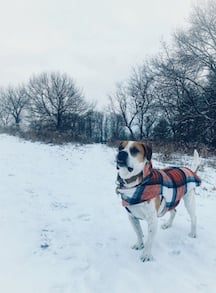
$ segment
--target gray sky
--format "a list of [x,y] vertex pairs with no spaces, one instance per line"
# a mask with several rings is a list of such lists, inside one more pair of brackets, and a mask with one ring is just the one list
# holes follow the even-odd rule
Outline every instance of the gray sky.
[[15,85],[27,81],[32,74],[44,71],[56,71],[65,72],[73,78],[89,100],[98,100],[99,105],[103,104],[108,94],[114,90],[116,83],[127,78],[132,67],[142,63],[145,58],[159,52],[161,39],[168,40],[176,28],[184,26],[191,9],[192,0],[79,0],[0,0],[0,86]]

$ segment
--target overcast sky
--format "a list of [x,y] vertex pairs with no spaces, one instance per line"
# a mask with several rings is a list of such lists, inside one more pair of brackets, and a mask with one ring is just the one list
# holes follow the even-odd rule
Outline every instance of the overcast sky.
[[56,71],[65,72],[72,77],[83,91],[87,98],[99,101],[99,105],[103,104],[110,92],[114,91],[116,83],[127,78],[132,67],[142,63],[145,58],[159,52],[161,39],[168,40],[176,28],[184,26],[189,15],[192,1],[186,0],[65,0],[0,0],[0,86],[15,85],[27,81],[33,73],[40,73],[44,71]]

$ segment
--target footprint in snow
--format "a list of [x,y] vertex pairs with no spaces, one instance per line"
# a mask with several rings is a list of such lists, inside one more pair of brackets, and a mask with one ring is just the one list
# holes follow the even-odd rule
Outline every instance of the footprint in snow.
[[58,209],[64,209],[68,208],[67,204],[65,203],[63,203],[55,201],[56,202],[52,202],[51,205],[53,208]]
[[50,233],[54,231],[52,230],[46,229],[42,229],[41,233],[40,237],[41,235],[41,242],[40,240],[41,244],[40,245],[41,249],[46,249],[50,247],[51,243],[51,238],[49,236]]
[[85,221],[90,221],[90,215],[88,214],[80,214],[76,217],[79,219],[81,219]]
[[181,251],[179,250],[173,250],[173,252],[172,250],[170,254],[175,255],[177,256],[181,254]]

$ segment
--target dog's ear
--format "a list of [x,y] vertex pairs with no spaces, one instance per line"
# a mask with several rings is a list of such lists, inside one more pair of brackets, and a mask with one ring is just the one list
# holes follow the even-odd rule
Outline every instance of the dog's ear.
[[127,141],[126,141],[122,140],[124,141],[119,141],[118,150],[120,151],[124,149],[127,143]]
[[123,145],[123,141],[120,141],[118,145],[118,149],[119,151],[123,149],[124,148]]
[[145,157],[146,157],[148,161],[150,161],[152,157],[152,150],[151,146],[148,145],[144,143],[142,144],[145,152]]

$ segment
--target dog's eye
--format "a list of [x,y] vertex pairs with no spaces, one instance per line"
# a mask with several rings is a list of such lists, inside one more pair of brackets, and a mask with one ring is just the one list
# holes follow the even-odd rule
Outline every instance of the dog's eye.
[[131,155],[135,155],[139,153],[139,150],[135,147],[133,147],[130,149]]

